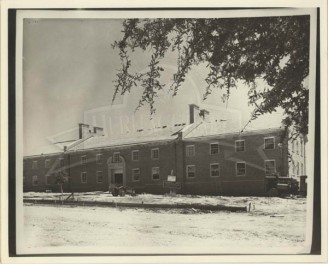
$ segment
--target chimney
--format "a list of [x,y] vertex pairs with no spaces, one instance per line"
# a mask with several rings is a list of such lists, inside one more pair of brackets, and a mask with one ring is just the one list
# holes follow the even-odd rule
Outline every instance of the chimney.
[[199,123],[200,119],[200,111],[198,106],[194,104],[190,104],[189,106],[189,110],[190,124],[195,123]]
[[203,121],[208,122],[209,120],[209,111],[208,111],[204,109],[200,110],[200,116],[202,117]]
[[103,128],[99,127],[95,127],[97,126],[93,127],[93,132],[95,136],[103,136],[104,135],[103,130]]
[[86,137],[90,135],[91,133],[91,131],[89,127],[90,127],[89,125],[81,123],[79,123],[79,139],[81,139]]

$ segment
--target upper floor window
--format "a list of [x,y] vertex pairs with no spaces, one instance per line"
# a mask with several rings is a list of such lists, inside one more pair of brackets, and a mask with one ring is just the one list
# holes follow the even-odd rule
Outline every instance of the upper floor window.
[[210,154],[213,155],[218,154],[219,152],[219,144],[217,143],[211,143],[210,146]]
[[139,151],[138,150],[134,150],[133,152],[132,150],[132,160],[135,161],[139,161]]
[[235,143],[235,148],[236,152],[241,152],[245,151],[245,140],[236,140]]
[[32,161],[32,169],[37,169],[38,167],[38,161]]
[[114,152],[113,155],[113,163],[119,163],[120,161],[120,153],[118,152]]
[[264,138],[264,149],[274,149],[275,147],[275,141],[274,137],[266,137],[268,138]]
[[152,179],[155,180],[159,180],[160,178],[160,171],[159,167],[152,167]]
[[193,145],[187,145],[186,148],[186,156],[190,157],[195,156],[195,146]]
[[82,155],[84,156],[81,156],[81,164],[86,164],[87,160],[87,159],[86,155]]
[[97,179],[97,183],[103,183],[103,172],[101,171],[97,171],[96,173]]
[[265,163],[265,175],[274,175],[276,172],[275,160],[266,160]]
[[102,164],[102,154],[97,154],[96,157],[96,163],[98,164]]
[[157,148],[153,149],[151,149],[151,159],[154,160],[158,160],[159,158],[159,149]]
[[45,168],[49,168],[50,166],[50,159],[46,159],[45,162]]
[[219,177],[220,175],[220,168],[218,163],[212,163],[214,164],[210,164],[210,176],[213,177]]
[[38,175],[37,177],[36,175],[32,177],[32,184],[33,186],[37,186],[38,184]]
[[[139,181],[140,177],[140,170],[139,168],[136,168],[132,169],[132,177],[133,181]],[[159,176],[159,172],[158,170],[158,174]]]
[[85,172],[81,172],[81,183],[87,183],[87,173]]
[[186,169],[187,177],[188,178],[195,178],[196,174],[195,176],[196,169],[196,166],[194,165],[187,165]]
[[236,176],[245,176],[246,174],[246,163],[244,162],[236,162]]

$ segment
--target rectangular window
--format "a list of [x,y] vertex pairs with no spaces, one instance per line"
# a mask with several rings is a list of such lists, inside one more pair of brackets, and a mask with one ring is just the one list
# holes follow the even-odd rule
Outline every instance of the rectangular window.
[[46,175],[45,178],[45,184],[47,185],[51,185],[51,176],[50,175]]
[[96,157],[96,163],[98,164],[102,164],[102,154],[97,154]]
[[38,184],[38,176],[33,176],[32,178],[32,182],[33,186],[37,186]]
[[245,140],[236,140],[235,143],[235,151],[237,152],[241,152],[245,151]]
[[81,172],[81,183],[87,183],[87,173],[85,172]]
[[153,149],[151,149],[151,159],[154,160],[158,160],[159,158],[159,149],[157,148]]
[[[139,181],[140,177],[140,169],[138,168],[134,168],[136,169],[132,169],[132,177],[133,181]],[[158,173],[159,175],[159,170]]]
[[189,145],[187,146],[186,147],[186,156],[190,157],[195,156],[195,146],[193,145]]
[[32,161],[32,169],[37,169],[38,165],[38,162],[36,161]]
[[196,166],[194,165],[187,165],[186,169],[187,177],[188,178],[195,178],[196,174],[195,176],[196,169]]
[[82,157],[81,155],[81,164],[86,164],[87,160],[87,158],[84,154]]
[[212,163],[214,164],[210,164],[210,176],[213,177],[219,177],[220,175],[220,168],[218,163]]
[[45,162],[45,168],[50,168],[50,159],[46,159]]
[[217,143],[211,143],[210,146],[210,154],[213,155],[218,154],[219,152],[219,144]]
[[152,179],[155,180],[159,180],[160,178],[160,172],[159,167],[153,167],[152,170]]
[[103,175],[102,171],[98,171],[96,172],[97,178],[97,183],[103,183]]
[[114,152],[113,155],[113,163],[119,163],[120,161],[120,153],[118,152]]
[[275,141],[274,137],[266,137],[268,138],[264,138],[264,149],[274,149],[275,147]]
[[64,167],[65,166],[65,162],[64,158],[60,158],[59,161],[59,165],[60,167]]
[[266,160],[265,163],[265,175],[274,175],[276,172],[275,160]]
[[132,161],[139,161],[139,151],[138,150],[134,150],[133,152],[132,150]]
[[236,176],[245,176],[246,174],[246,163],[244,162],[236,162]]

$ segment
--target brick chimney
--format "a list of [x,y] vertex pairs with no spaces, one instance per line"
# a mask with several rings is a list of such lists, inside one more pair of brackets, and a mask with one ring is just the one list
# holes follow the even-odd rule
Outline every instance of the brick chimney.
[[198,106],[194,104],[190,104],[189,107],[189,118],[190,116],[189,123],[191,124],[195,123],[199,123],[201,119],[200,118],[200,111],[199,106]]
[[85,124],[81,123],[79,123],[79,139],[85,138],[90,135],[91,135],[92,131],[91,133],[90,125]]
[[93,132],[95,136],[103,136],[104,135],[103,128],[99,127],[95,127],[97,126],[93,127]]
[[209,111],[205,110],[206,109],[201,109],[200,111],[200,115],[203,121],[208,122],[209,120]]

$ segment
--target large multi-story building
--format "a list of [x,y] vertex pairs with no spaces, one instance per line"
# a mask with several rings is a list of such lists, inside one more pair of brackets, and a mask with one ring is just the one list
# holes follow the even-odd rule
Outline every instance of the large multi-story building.
[[117,138],[105,137],[101,127],[92,127],[86,124],[79,124],[78,134],[76,139],[67,143],[61,152],[24,157],[24,191],[34,191],[59,190],[56,181],[59,174],[63,172],[68,181],[63,185],[64,191],[75,192],[103,190],[107,191],[110,184],[120,184],[132,187],[138,192],[157,193],[164,193],[170,191],[165,183],[169,175],[174,175],[181,188],[178,192],[190,194],[233,195],[263,195],[267,192],[266,185],[266,176],[277,175],[292,177],[296,178],[305,174],[305,141],[302,136],[292,142],[289,138],[289,132],[282,127],[240,132],[229,130],[229,126],[223,121],[209,121],[209,112],[194,105],[190,105],[189,124],[182,123],[171,126],[165,126],[131,132]]

